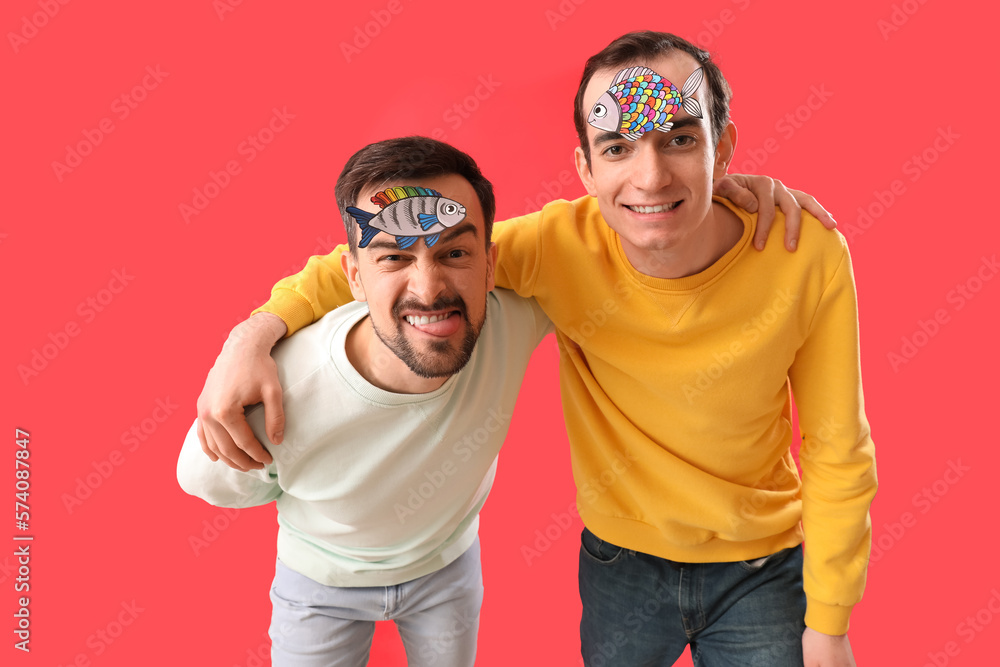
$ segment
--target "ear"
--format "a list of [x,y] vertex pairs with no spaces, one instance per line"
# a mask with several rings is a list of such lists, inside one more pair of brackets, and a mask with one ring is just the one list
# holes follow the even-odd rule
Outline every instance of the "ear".
[[713,168],[713,180],[719,180],[727,174],[728,167],[734,157],[737,140],[737,133],[736,126],[730,121],[721,134],[715,152]]
[[360,277],[358,258],[349,250],[341,254],[341,267],[348,280],[349,286],[352,294],[355,300],[361,302],[367,301],[363,284]]
[[586,157],[582,148],[578,146],[574,151],[574,155],[577,172],[588,194],[595,197],[597,196],[595,185],[590,166],[587,162]]
[[492,291],[495,287],[495,270],[498,253],[498,248],[496,243],[491,242],[490,246],[487,252],[487,291]]

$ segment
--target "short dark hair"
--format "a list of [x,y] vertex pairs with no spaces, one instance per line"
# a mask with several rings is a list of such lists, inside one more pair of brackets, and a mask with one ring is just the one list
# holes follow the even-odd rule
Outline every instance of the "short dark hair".
[[577,134],[588,165],[590,164],[590,148],[587,136],[587,116],[583,108],[583,99],[585,90],[593,76],[598,70],[620,69],[630,65],[639,64],[679,50],[692,56],[703,69],[711,100],[702,100],[703,108],[707,102],[713,145],[717,145],[723,130],[729,122],[729,110],[732,91],[718,66],[713,62],[709,53],[684,39],[669,33],[649,31],[641,31],[626,34],[614,40],[607,47],[587,60],[575,99],[574,118]]
[[358,225],[346,211],[346,206],[356,206],[358,197],[363,190],[392,182],[405,184],[410,180],[453,174],[463,177],[471,184],[479,199],[484,216],[485,242],[489,248],[496,207],[493,185],[482,174],[477,164],[469,155],[450,145],[427,137],[409,136],[372,143],[359,150],[348,159],[336,183],[335,195],[346,230],[351,253],[357,253]]

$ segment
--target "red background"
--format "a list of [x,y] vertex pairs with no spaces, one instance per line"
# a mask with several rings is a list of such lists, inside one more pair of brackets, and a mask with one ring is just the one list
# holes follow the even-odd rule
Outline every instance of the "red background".
[[[968,286],[980,290],[961,302],[951,290],[975,277],[1000,244],[986,173],[993,163],[997,10],[922,0],[813,3],[732,0],[640,6],[591,0],[486,3],[370,0],[348,4],[171,2],[8,0],[0,13],[4,144],[0,254],[5,289],[3,494],[12,506],[15,426],[31,433],[31,654],[15,651],[10,630],[0,651],[4,664],[176,665],[243,666],[267,663],[268,588],[274,564],[274,509],[244,510],[235,520],[180,491],[174,477],[176,457],[206,373],[230,328],[266,297],[271,284],[344,238],[332,192],[344,159],[367,142],[407,134],[437,134],[474,155],[498,189],[500,220],[554,197],[584,193],[572,170],[572,98],[584,60],[622,32],[644,28],[674,31],[714,51],[734,89],[733,117],[741,132],[735,170],[763,172],[817,195],[849,236],[859,290],[865,390],[882,483],[871,513],[879,552],[849,634],[860,665],[993,665],[1000,648],[1000,621],[986,606],[1000,586],[996,565],[997,377],[997,279]],[[575,499],[557,389],[555,344],[550,338],[535,354],[481,529],[486,589],[478,665],[577,665],[579,608],[575,582],[579,524],[563,531],[556,519]],[[16,605],[13,539],[0,556],[0,627],[12,629]],[[232,159],[241,171],[187,223],[179,210]],[[239,145],[267,125],[276,107],[295,116],[251,162]],[[389,625],[377,634],[371,665],[403,664],[399,639]],[[53,169],[105,119],[114,126],[70,172]],[[148,67],[165,73],[124,118],[121,98],[142,83]],[[932,331],[904,364],[891,362],[922,324]],[[556,539],[529,565],[521,552],[548,529]],[[118,635],[117,618],[133,600],[137,616]],[[152,422],[158,400],[178,405],[162,423]],[[150,433],[136,445],[122,436],[145,422]],[[945,474],[950,462],[967,468],[960,478]],[[9,512],[0,533],[19,534]],[[214,519],[225,528],[213,536],[202,523]],[[926,171],[910,161],[926,151]],[[112,283],[116,270],[132,278]],[[951,142],[934,139],[951,128]]]

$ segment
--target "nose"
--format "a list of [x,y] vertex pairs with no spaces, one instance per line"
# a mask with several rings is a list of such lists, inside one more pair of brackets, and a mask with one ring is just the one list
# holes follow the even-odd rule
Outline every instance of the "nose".
[[425,261],[419,261],[414,264],[409,281],[409,292],[424,304],[429,305],[435,302],[447,289],[447,285],[443,268],[438,262],[429,259]]
[[630,182],[636,189],[647,192],[656,192],[669,185],[672,179],[669,160],[660,150],[655,136],[651,137],[645,136],[636,141],[637,156],[631,163]]

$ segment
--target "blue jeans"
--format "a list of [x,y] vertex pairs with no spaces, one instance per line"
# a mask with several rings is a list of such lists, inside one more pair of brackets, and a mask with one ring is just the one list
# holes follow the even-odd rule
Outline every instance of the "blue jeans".
[[411,667],[472,667],[474,663],[483,590],[478,536],[468,550],[452,563],[433,573],[398,585],[379,587],[340,587],[326,586],[290,569],[278,560],[270,595],[274,609],[269,633],[272,640],[272,666],[277,667],[361,667],[367,664],[376,620],[395,620]]
[[680,563],[615,546],[583,529],[578,580],[583,607],[581,626],[581,650],[586,667],[667,667],[675,662],[689,643],[695,667],[799,667],[803,666],[801,640],[806,604],[802,586],[802,546],[786,549],[759,560],[725,563]]

